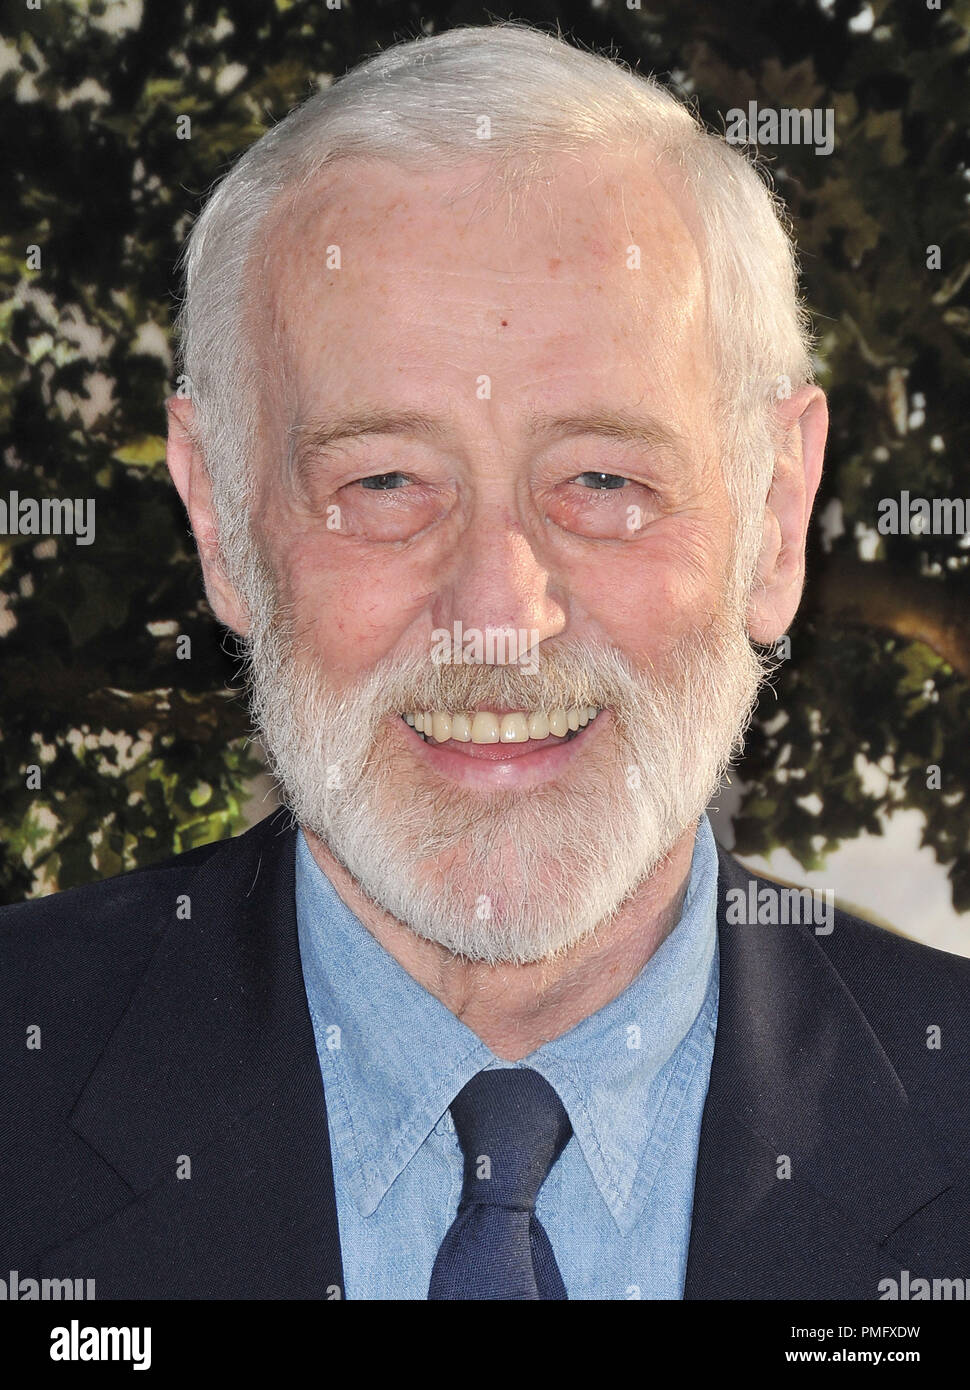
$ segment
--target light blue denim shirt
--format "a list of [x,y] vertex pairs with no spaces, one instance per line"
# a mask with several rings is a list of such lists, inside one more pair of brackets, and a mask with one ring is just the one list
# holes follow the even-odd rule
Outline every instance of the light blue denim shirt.
[[716,918],[717,852],[707,815],[699,822],[682,918],[635,980],[612,1002],[514,1065],[503,1061],[387,953],[348,909],[313,859],[302,833],[297,837],[296,896],[302,966],[326,1094],[346,1295],[349,1299],[425,1300],[437,1251],[458,1209],[464,1163],[447,1108],[466,1082],[483,1068],[515,1065],[533,1067],[555,1088],[572,1121],[573,1135],[539,1193],[536,1211],[548,1234],[570,1299],[679,1299],[683,1295],[700,1127],[713,1054],[718,988]]

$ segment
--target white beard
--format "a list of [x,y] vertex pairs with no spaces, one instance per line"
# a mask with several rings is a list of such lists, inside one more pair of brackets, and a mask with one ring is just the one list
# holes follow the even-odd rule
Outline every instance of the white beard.
[[[511,665],[435,666],[426,654],[383,661],[351,689],[332,693],[316,667],[300,663],[264,572],[259,585],[247,644],[254,716],[287,805],[298,822],[319,837],[372,901],[418,935],[471,960],[494,964],[535,962],[570,949],[608,921],[661,863],[704,810],[742,739],[766,671],[737,616],[687,634],[671,652],[662,675],[641,675],[612,647],[579,641],[545,644],[535,675]],[[550,709],[575,704],[609,707],[611,722],[557,781],[524,791],[471,788],[447,782],[388,732],[400,712],[416,710],[488,708]]]

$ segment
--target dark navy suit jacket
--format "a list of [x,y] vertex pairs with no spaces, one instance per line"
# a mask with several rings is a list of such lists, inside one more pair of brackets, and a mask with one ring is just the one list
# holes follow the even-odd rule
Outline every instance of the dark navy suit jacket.
[[[342,1296],[342,1270],[323,1087],[301,973],[294,900],[295,829],[279,811],[242,836],[192,851],[165,864],[0,910],[0,1274],[16,1268],[22,1278],[95,1278],[97,1298],[230,1299],[333,1299]],[[915,944],[840,912],[829,936],[805,926],[732,925],[724,908],[728,888],[747,889],[750,873],[722,850],[719,881],[720,1002],[715,1051],[701,1134],[685,1295],[689,1299],[877,1299],[882,1278],[970,1276],[970,961]],[[27,1047],[28,1030],[40,1027],[40,1047]],[[926,1046],[931,1028],[939,1028],[939,1047]]]

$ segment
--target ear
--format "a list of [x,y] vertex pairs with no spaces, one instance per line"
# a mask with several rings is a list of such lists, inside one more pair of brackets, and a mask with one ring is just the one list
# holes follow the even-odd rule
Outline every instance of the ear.
[[207,598],[218,620],[242,637],[248,632],[250,618],[246,607],[225,573],[219,549],[218,529],[213,508],[209,476],[196,442],[194,410],[191,401],[172,396],[165,402],[168,419],[167,466],[188,514],[202,566]]
[[805,544],[810,517],[821,474],[828,423],[826,399],[819,387],[805,386],[775,406],[782,439],[766,504],[762,541],[748,612],[748,631],[753,641],[770,645],[787,631],[799,604],[804,581]]

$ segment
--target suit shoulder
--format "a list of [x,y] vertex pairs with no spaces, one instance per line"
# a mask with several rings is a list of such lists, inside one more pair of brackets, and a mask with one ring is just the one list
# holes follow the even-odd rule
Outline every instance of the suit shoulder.
[[963,1123],[970,1080],[970,959],[917,942],[851,914],[837,911],[830,936],[818,940],[874,1032],[913,1104],[926,1109],[927,1116],[945,1114]]
[[151,865],[143,866],[103,880],[0,908],[0,978],[8,979],[47,962],[57,962],[60,975],[70,967],[88,975],[100,960],[108,957],[116,966],[131,955],[141,955],[177,913],[179,895],[187,891],[196,872],[211,861],[224,858],[228,877],[234,865],[243,863],[247,851],[256,848],[275,831],[278,812],[241,835],[200,846]]
[[58,948],[74,943],[88,949],[116,929],[122,929],[124,935],[137,936],[145,924],[145,907],[157,904],[170,893],[173,883],[183,879],[217,850],[222,842],[216,842],[169,858],[154,865],[142,866],[97,882],[58,891],[47,895],[0,907],[0,950],[8,959],[20,952]]
[[848,912],[836,910],[832,932],[820,943],[843,974],[849,972],[860,984],[866,979],[878,975],[885,986],[887,980],[896,979],[910,993],[924,989],[935,992],[942,988],[952,988],[970,1004],[970,958],[930,946],[888,928],[879,926]]
[[[191,898],[201,885],[200,869],[224,891],[228,901],[236,884],[243,893],[251,876],[251,858],[261,853],[270,829],[265,821],[243,835],[202,846],[154,865],[0,909],[0,1036],[12,1041],[13,1055],[20,1063],[0,1070],[0,1086],[8,1113],[28,1115],[51,1114],[74,1097],[154,958],[169,928],[179,923],[180,894]],[[41,1072],[31,1065],[32,1056],[45,1059]],[[43,1041],[24,1044],[31,1034]]]
[[[970,1085],[970,959],[923,944],[838,907],[824,922],[807,920],[803,911],[792,931],[813,951],[826,958],[835,995],[815,1001],[817,1009],[839,1008],[847,993],[884,1052],[913,1102],[963,1117]],[[753,880],[757,896],[762,889],[808,894],[811,890],[778,883],[743,864],[722,848],[720,854],[722,888],[746,895]]]

